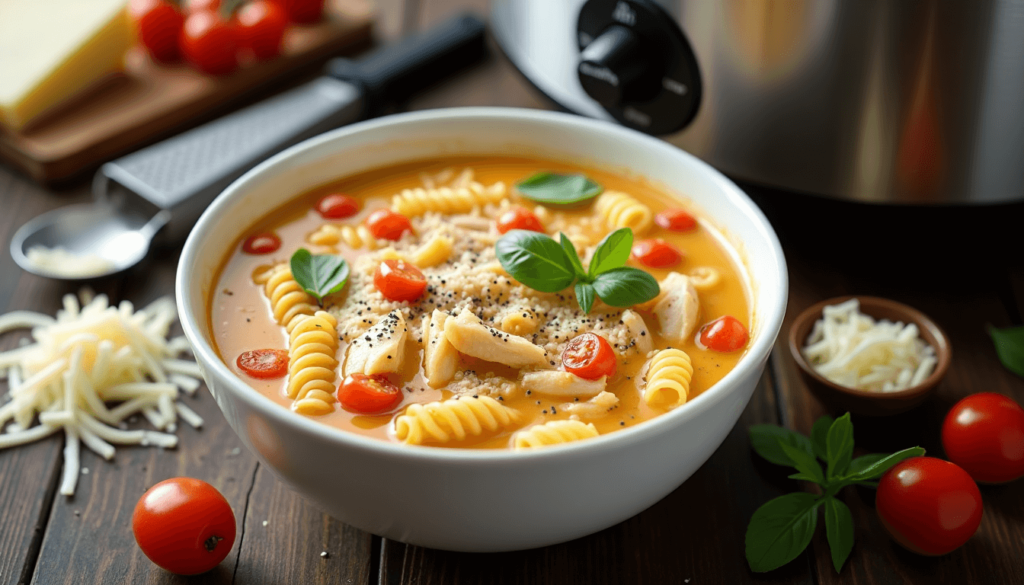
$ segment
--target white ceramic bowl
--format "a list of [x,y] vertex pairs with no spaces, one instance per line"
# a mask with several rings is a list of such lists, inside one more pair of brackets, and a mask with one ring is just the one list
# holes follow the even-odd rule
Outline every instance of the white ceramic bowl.
[[[788,282],[783,252],[771,227],[757,207],[734,184],[700,160],[662,141],[612,124],[559,113],[505,108],[462,108],[397,115],[345,127],[308,140],[264,162],[229,186],[201,217],[184,246],[177,274],[176,291],[182,325],[210,390],[231,426],[250,450],[292,488],[335,517],[358,528],[407,543],[458,551],[506,551],[554,544],[590,534],[636,515],[673,491],[710,457],[737,421],[752,394],[779,331],[786,307]],[[752,337],[747,356],[720,382],[684,406],[648,422],[587,441],[528,452],[416,448],[350,434],[293,413],[250,388],[224,365],[212,348],[206,309],[218,267],[238,236],[265,213],[307,189],[353,173],[398,162],[447,154],[523,154],[628,170],[682,194],[727,236],[749,274],[752,306]],[[728,493],[719,505],[728,506]]]

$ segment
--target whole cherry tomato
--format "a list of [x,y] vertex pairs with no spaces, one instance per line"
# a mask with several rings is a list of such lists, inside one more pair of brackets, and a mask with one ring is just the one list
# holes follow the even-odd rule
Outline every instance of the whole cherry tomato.
[[237,358],[236,363],[239,368],[249,376],[260,379],[269,379],[282,377],[288,373],[288,351],[276,349],[259,349],[244,352]]
[[497,228],[500,233],[504,234],[514,229],[519,229],[543,233],[545,231],[543,225],[534,213],[527,209],[522,207],[517,206],[509,209],[500,215],[497,220]]
[[697,227],[696,219],[689,213],[681,209],[668,209],[659,213],[655,217],[655,223],[664,229],[672,231],[683,232],[692,230]]
[[942,429],[942,443],[948,459],[965,470],[975,481],[989,483],[1001,483],[1011,481],[1024,475],[1024,409],[1010,398],[996,393],[977,393],[962,399],[947,414]]
[[138,501],[132,517],[132,528],[137,544],[149,559],[166,570],[183,575],[193,575],[203,573],[215,567],[225,558],[232,548],[236,531],[235,517],[227,500],[211,485],[198,479],[179,477],[163,481],[150,488]]
[[749,340],[749,334],[745,326],[738,320],[731,316],[727,315],[718,318],[702,327],[699,336],[700,343],[704,346],[718,352],[727,353],[739,350],[746,346]]
[[230,73],[238,67],[237,54],[239,36],[235,24],[225,19],[217,12],[205,10],[190,14],[186,19],[179,40],[179,47],[186,60],[197,69],[207,74],[220,75]]
[[362,414],[380,414],[394,409],[402,400],[402,393],[400,388],[388,380],[385,375],[350,374],[340,385],[337,393],[339,402],[345,409]]
[[136,24],[139,40],[153,58],[160,62],[173,62],[179,58],[179,49],[178,40],[183,27],[184,17],[175,5],[163,0],[131,0],[128,7],[129,13]]
[[405,231],[411,231],[412,227],[408,217],[385,208],[373,212],[366,218],[365,222],[372,235],[376,238],[394,241],[399,240]]
[[962,469],[953,463],[930,457],[914,457],[896,464],[880,478],[876,496],[876,509],[882,524],[897,542],[909,550],[923,555],[940,555],[948,553],[963,545],[976,531],[982,519],[983,509],[980,491],[972,478]]
[[267,232],[253,235],[249,237],[243,242],[242,247],[243,252],[254,255],[259,255],[272,253],[280,248],[282,243],[279,237],[273,233]]
[[326,219],[341,219],[353,216],[359,211],[360,205],[358,200],[345,194],[337,193],[330,194],[320,199],[316,207],[319,214]]
[[324,0],[274,0],[284,8],[290,20],[297,23],[313,23],[319,21],[322,17],[324,6]]
[[417,267],[402,260],[390,259],[379,263],[374,275],[374,286],[388,299],[394,301],[414,301],[422,295],[427,285],[427,281],[424,275]]
[[679,264],[683,259],[683,253],[671,244],[660,239],[647,239],[636,242],[633,246],[631,252],[632,256],[640,263],[653,268],[665,268]]
[[614,375],[617,365],[617,357],[609,342],[599,335],[587,332],[577,336],[570,340],[563,351],[561,358],[565,370],[582,378],[593,380],[606,376],[610,377]]
[[258,0],[246,4],[236,13],[235,20],[239,38],[239,47],[250,49],[258,60],[272,59],[280,54],[282,41],[288,24],[288,18],[283,8],[279,5],[269,0]]

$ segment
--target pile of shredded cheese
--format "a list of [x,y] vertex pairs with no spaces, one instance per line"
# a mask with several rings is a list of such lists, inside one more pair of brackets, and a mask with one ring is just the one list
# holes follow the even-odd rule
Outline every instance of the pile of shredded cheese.
[[894,323],[887,320],[878,321],[860,312],[858,299],[852,299],[837,305],[825,306],[821,319],[816,322],[803,350],[803,355],[818,373],[834,383],[851,388],[882,392],[897,391],[918,385],[930,375],[937,363],[934,349],[920,338],[917,326],[913,324]]
[[70,278],[90,277],[100,274],[104,274],[112,270],[114,266],[110,261],[95,254],[78,255],[62,247],[52,248],[37,245],[28,249],[26,253],[27,260],[39,269],[61,277]]
[[[80,442],[105,459],[113,458],[115,444],[138,444],[172,448],[177,445],[176,424],[178,416],[197,428],[203,423],[201,417],[178,400],[180,389],[192,395],[200,386],[201,373],[196,363],[175,358],[190,349],[184,337],[165,339],[177,316],[173,300],[167,296],[138,311],[126,300],[116,307],[110,306],[106,296],[83,291],[80,299],[67,294],[55,318],[34,312],[16,311],[0,316],[0,333],[31,327],[33,342],[0,354],[0,377],[8,378],[8,399],[0,401],[0,449],[36,441],[63,429],[65,433],[64,464],[60,493],[73,496],[79,472]],[[125,419],[140,412],[158,431],[126,429]]]

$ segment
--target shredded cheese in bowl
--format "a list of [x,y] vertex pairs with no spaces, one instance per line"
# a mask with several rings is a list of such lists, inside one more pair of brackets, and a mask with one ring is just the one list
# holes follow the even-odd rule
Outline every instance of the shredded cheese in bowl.
[[860,312],[858,299],[852,299],[839,304],[824,307],[821,318],[815,324],[801,353],[817,373],[836,384],[856,389],[880,392],[895,392],[915,386],[926,380],[938,364],[935,349],[921,339],[916,325],[884,320],[878,321]]

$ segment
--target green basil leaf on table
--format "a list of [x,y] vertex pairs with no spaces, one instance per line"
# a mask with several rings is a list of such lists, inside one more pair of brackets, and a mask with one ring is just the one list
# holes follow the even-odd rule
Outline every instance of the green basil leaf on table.
[[749,427],[751,446],[757,454],[773,464],[794,467],[796,466],[793,460],[788,457],[780,445],[781,441],[793,446],[807,453],[814,453],[810,442],[805,436],[776,425],[762,424]]
[[812,538],[817,522],[817,509],[821,502],[816,496],[803,492],[799,492],[781,496],[769,501],[755,511],[748,526],[745,538],[745,550],[748,563],[753,572],[767,572],[787,564],[804,551]]
[[567,288],[575,278],[575,271],[571,261],[566,255],[561,246],[547,235],[527,230],[511,230],[499,239],[495,246],[498,259],[505,270],[514,278],[521,283],[540,292],[553,293]]
[[581,309],[585,313],[589,313],[595,299],[595,291],[593,286],[588,283],[578,282],[575,286],[575,291],[578,303]]
[[1024,326],[999,329],[989,326],[988,331],[993,340],[997,354],[1001,362],[1005,367],[1019,376],[1024,377]]
[[633,242],[633,234],[631,228],[621,228],[606,235],[599,243],[596,248],[589,264],[589,275],[592,279],[605,272],[625,265],[629,258]]
[[909,458],[924,455],[926,451],[920,447],[911,447],[889,455],[881,454],[866,455],[853,460],[844,479],[850,481],[865,481],[879,478],[889,469],[898,463]]
[[831,416],[825,415],[816,420],[812,427],[811,436],[811,441],[813,445],[815,455],[820,459],[824,461],[828,460],[827,451],[827,439],[828,431],[834,421]]
[[660,288],[656,279],[648,273],[642,270],[630,267],[619,267],[599,274],[593,282],[593,286],[599,298],[608,305],[615,307],[626,307],[645,302],[656,297],[660,293]]
[[300,248],[292,256],[290,260],[290,268],[294,279],[304,290],[322,304],[323,298],[341,290],[346,283],[349,275],[349,267],[346,261],[340,256],[330,254],[314,255],[304,248]]
[[827,460],[827,477],[831,479],[845,473],[852,459],[853,447],[853,426],[850,420],[850,414],[846,413],[838,419],[833,422],[829,429],[826,441]]
[[535,202],[553,205],[569,205],[581,203],[592,199],[602,192],[603,188],[598,184],[584,175],[580,174],[561,174],[549,172],[539,172],[522,181],[518,182],[515,186],[520,195]]
[[838,574],[851,552],[854,541],[854,525],[851,512],[845,504],[833,497],[826,497],[824,505],[824,509],[827,541],[829,545],[834,568]]
[[581,279],[587,279],[587,273],[583,266],[578,254],[574,246],[564,233],[559,233],[559,242],[563,251],[568,259],[569,259],[577,275]]
[[813,454],[809,453],[802,448],[788,444],[785,440],[779,439],[779,445],[787,457],[793,461],[793,466],[799,471],[800,479],[804,479],[808,481],[812,481],[820,485],[824,485],[825,481],[824,473],[820,465]]

